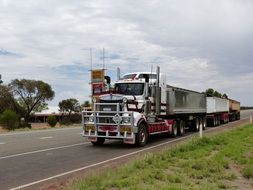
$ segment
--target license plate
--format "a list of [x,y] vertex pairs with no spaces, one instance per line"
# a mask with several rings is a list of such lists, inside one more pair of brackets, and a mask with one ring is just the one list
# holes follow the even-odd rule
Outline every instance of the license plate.
[[122,133],[126,131],[129,133],[133,132],[132,131],[131,127],[121,127],[120,129],[120,133],[121,131]]
[[89,132],[87,131],[90,131],[88,130],[95,131],[95,126],[93,125],[86,125],[85,127],[85,131]]

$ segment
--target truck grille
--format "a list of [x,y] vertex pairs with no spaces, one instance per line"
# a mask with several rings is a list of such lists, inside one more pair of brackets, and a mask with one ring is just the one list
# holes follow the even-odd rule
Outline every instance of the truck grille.
[[[106,104],[97,105],[99,106],[95,109],[98,111],[102,111],[99,114],[99,116],[109,116],[107,117],[99,117],[97,122],[100,123],[115,124],[114,120],[113,122],[113,117],[117,112],[121,112],[122,110],[122,104],[121,106],[122,100],[101,100],[100,103],[104,103]],[[121,115],[123,114],[118,114]]]

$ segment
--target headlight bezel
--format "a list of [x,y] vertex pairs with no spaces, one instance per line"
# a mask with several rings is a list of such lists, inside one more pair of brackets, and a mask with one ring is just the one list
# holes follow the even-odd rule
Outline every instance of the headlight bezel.
[[125,96],[122,100],[124,104],[126,104],[128,100],[127,99]]
[[130,123],[131,122],[131,118],[128,116],[122,118],[122,123]]
[[89,117],[89,121],[88,119],[89,123],[93,123],[94,121],[94,116],[92,115],[90,116]]

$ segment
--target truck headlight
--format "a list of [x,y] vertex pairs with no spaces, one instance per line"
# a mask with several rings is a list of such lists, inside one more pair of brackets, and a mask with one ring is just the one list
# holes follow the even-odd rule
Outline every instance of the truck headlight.
[[89,122],[94,122],[94,116],[90,116],[89,118]]
[[127,102],[127,98],[125,96],[123,99],[123,103],[126,104]]
[[123,120],[123,123],[130,123],[130,118],[129,117],[125,117],[121,120]]

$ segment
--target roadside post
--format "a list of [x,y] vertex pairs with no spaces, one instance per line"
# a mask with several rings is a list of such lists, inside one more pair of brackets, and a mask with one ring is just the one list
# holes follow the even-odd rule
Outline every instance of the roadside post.
[[252,123],[252,114],[250,117],[250,123]]

